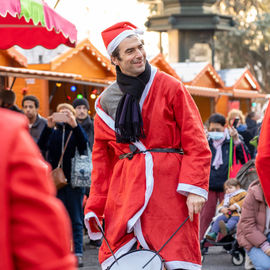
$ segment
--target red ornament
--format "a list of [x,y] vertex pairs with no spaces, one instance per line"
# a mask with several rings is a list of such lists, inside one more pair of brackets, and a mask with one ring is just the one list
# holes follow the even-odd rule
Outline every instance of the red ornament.
[[28,87],[23,87],[25,88],[22,88],[21,92],[23,96],[27,95],[28,91]]

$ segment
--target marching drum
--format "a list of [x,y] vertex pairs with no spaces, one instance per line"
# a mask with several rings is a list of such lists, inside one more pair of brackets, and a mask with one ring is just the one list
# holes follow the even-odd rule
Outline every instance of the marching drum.
[[117,259],[116,260],[115,255],[112,250],[106,238],[102,228],[101,227],[99,228],[103,235],[107,245],[109,248],[115,260],[115,262],[109,267],[105,270],[166,270],[165,266],[164,268],[164,263],[162,259],[159,254],[160,252],[168,243],[173,237],[189,219],[188,215],[187,217],[183,222],[177,229],[163,245],[157,252],[155,252],[151,250],[146,249],[138,250],[134,250],[127,253],[121,256]]
[[164,270],[164,264],[160,256],[155,252],[150,250],[144,249],[140,250],[136,250],[128,252],[128,253],[121,256],[107,269],[109,270]]

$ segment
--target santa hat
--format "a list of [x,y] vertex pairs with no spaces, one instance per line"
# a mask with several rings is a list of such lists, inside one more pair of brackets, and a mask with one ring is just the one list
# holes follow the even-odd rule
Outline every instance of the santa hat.
[[106,48],[109,55],[111,56],[112,53],[123,40],[127,37],[131,35],[134,35],[143,34],[143,30],[139,29],[134,25],[129,22],[120,22],[104,30],[101,34]]

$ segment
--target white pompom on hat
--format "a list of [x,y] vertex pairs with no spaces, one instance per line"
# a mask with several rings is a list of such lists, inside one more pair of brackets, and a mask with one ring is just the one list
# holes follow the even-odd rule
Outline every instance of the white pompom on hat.
[[131,35],[136,35],[143,34],[143,30],[139,29],[134,25],[129,22],[124,21],[126,22],[120,22],[104,30],[101,34],[106,48],[109,55],[111,56],[112,53],[123,40],[127,37]]

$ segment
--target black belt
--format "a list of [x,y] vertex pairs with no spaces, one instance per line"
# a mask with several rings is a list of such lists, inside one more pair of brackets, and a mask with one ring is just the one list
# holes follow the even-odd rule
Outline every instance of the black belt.
[[184,153],[182,149],[166,148],[155,148],[149,149],[142,151],[138,151],[137,147],[134,151],[128,153],[122,154],[119,157],[119,159],[129,158],[127,159],[131,160],[135,154],[137,154],[149,152],[153,152],[168,153],[177,153],[183,155]]

